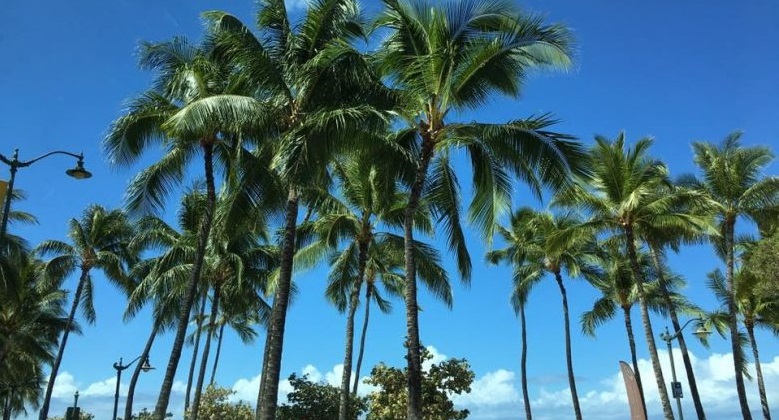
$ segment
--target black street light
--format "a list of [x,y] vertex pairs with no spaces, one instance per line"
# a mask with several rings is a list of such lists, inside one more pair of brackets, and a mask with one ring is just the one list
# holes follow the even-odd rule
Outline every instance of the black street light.
[[18,169],[28,167],[42,159],[57,154],[64,154],[78,159],[75,167],[71,169],[66,170],[67,175],[76,179],[85,179],[89,178],[93,175],[84,168],[83,153],[77,154],[65,151],[53,151],[28,161],[20,161],[18,158],[18,149],[15,149],[13,157],[10,159],[0,153],[0,161],[10,167],[10,178],[7,184],[2,221],[0,228],[0,250],[4,250],[7,226],[11,203],[11,199],[13,191],[16,173]]
[[[666,342],[672,371],[672,381],[671,386],[673,397],[676,399],[679,416],[679,420],[683,420],[683,413],[681,404],[682,392],[681,383],[677,381],[674,361],[672,353],[672,347],[671,342],[679,337],[684,329],[693,321],[703,322],[703,318],[694,318],[689,320],[677,331],[672,336],[669,332],[667,326],[664,332],[660,334],[660,338]],[[702,325],[699,325],[697,329],[692,333],[702,340],[709,336],[712,333]]]
[[[114,403],[112,420],[116,420],[117,416],[119,393],[121,374],[122,371],[130,367],[137,361],[143,357],[143,355],[136,358],[132,361],[125,365],[122,364],[122,358],[120,358],[119,362],[113,364],[114,369],[116,370],[117,374],[115,393],[115,399]],[[149,364],[148,356],[145,356],[141,368],[142,372],[147,372],[156,369]]]

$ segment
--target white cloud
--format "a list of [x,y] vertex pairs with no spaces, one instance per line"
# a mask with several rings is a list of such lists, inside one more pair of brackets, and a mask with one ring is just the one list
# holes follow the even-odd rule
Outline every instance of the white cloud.
[[[89,385],[85,390],[81,392],[81,395],[86,396],[111,396],[115,394],[116,381],[116,377],[112,377],[102,381],[96,382]],[[126,395],[127,390],[127,386],[123,384],[120,384],[120,395]]]
[[55,398],[72,398],[74,393],[78,388],[73,375],[66,371],[62,371],[64,372],[59,373],[55,379],[54,386],[52,392],[52,396]]
[[427,351],[431,354],[432,358],[423,362],[422,365],[422,369],[425,371],[429,370],[429,369],[433,364],[437,364],[441,362],[447,360],[448,356],[444,354],[439,352],[434,346],[426,346]]
[[500,369],[494,372],[490,372],[479,378],[474,381],[471,387],[471,392],[467,394],[457,395],[453,395],[452,399],[454,403],[460,406],[482,405],[491,406],[510,403],[514,403],[519,401],[519,393],[514,384],[515,380],[515,373],[504,369]]

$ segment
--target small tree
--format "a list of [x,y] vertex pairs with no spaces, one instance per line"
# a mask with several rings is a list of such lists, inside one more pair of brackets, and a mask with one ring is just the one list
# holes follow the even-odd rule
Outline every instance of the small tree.
[[[277,410],[277,420],[297,420],[301,419],[312,420],[330,420],[338,418],[340,393],[339,388],[325,383],[318,383],[310,381],[307,375],[299,377],[293,373],[288,379],[294,390],[287,397],[288,403],[281,405]],[[358,419],[367,409],[367,399],[350,395],[348,403],[349,407],[350,419]]]
[[[466,419],[470,413],[468,409],[457,410],[451,400],[450,395],[470,392],[470,387],[474,379],[474,373],[465,359],[450,359],[430,366],[427,371],[423,372],[422,381],[422,414],[424,420],[450,419],[455,420]],[[368,396],[369,402],[369,409],[368,420],[392,420],[406,417],[408,400],[408,395],[406,386],[408,373],[406,369],[401,370],[381,363],[374,367],[369,378],[365,383],[379,387],[379,390],[373,392]],[[421,355],[423,363],[433,358],[429,351],[423,348]]]
[[[233,404],[228,401],[229,397],[236,392],[231,390],[210,385],[209,384],[199,404],[199,413],[198,417],[203,420],[220,420],[224,419],[237,420],[254,420],[254,412],[249,406],[241,402],[237,404]],[[187,418],[191,414],[187,411]]]

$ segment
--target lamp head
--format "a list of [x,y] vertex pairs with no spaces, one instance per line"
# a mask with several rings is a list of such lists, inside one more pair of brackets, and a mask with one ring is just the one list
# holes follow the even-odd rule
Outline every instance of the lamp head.
[[151,366],[149,362],[148,358],[149,357],[145,358],[142,364],[141,369],[144,372],[148,372],[155,369],[155,368]]
[[67,175],[72,177],[76,179],[86,179],[92,176],[91,172],[87,171],[84,167],[83,158],[83,154],[78,160],[77,164],[75,168],[69,169],[66,172]]
[[711,331],[706,328],[702,325],[696,329],[696,331],[692,333],[697,337],[702,340],[706,340],[711,333]]

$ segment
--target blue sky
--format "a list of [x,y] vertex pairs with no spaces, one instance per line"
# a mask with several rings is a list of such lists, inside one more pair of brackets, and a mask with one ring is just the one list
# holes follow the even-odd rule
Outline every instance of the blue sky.
[[[690,142],[696,140],[718,141],[734,130],[745,130],[744,144],[779,146],[779,56],[774,52],[779,36],[779,5],[767,0],[739,4],[724,1],[588,2],[526,0],[520,5],[571,26],[578,42],[576,66],[568,73],[535,73],[527,81],[521,100],[498,99],[464,118],[500,121],[551,111],[562,120],[557,130],[574,134],[588,144],[595,133],[612,137],[624,129],[631,141],[644,136],[655,136],[654,155],[666,161],[674,174],[694,171]],[[144,166],[112,171],[100,151],[100,141],[126,99],[148,87],[151,75],[136,68],[138,42],[159,41],[183,34],[194,40],[202,35],[199,12],[214,9],[230,11],[249,23],[254,19],[252,1],[82,1],[76,2],[13,0],[0,3],[4,23],[0,28],[0,133],[0,153],[10,155],[17,146],[23,161],[55,149],[85,153],[86,166],[95,176],[87,181],[74,181],[63,174],[74,162],[60,155],[19,171],[16,184],[29,195],[18,207],[36,214],[39,226],[13,228],[34,243],[50,238],[64,239],[67,219],[78,215],[90,202],[116,208],[130,177]],[[478,377],[472,394],[459,400],[479,418],[519,418],[518,380],[519,326],[508,303],[510,273],[506,267],[487,267],[482,258],[485,248],[475,234],[468,235],[475,268],[471,287],[455,287],[455,305],[451,311],[422,294],[421,334],[424,344],[436,347],[437,354],[468,358]],[[97,323],[69,341],[52,415],[62,412],[76,388],[82,393],[81,405],[98,414],[110,409],[113,391],[113,361],[139,355],[150,327],[147,313],[123,324],[124,297],[98,274],[96,290]],[[617,361],[630,359],[621,322],[603,325],[595,339],[578,336],[578,316],[593,303],[596,293],[576,279],[567,282],[574,326],[574,362],[585,418],[607,418],[625,408],[616,379]],[[301,293],[289,311],[282,377],[304,369],[324,379],[342,360],[344,319],[321,299],[326,272],[319,270],[296,277]],[[529,308],[529,368],[531,395],[539,416],[562,419],[572,415],[565,392],[565,364],[559,295],[553,282],[547,282],[534,291]],[[709,396],[710,418],[728,418],[735,400],[728,381],[728,342],[715,337],[709,350],[693,343],[692,347]],[[386,316],[373,312],[364,372],[379,361],[401,365],[405,327],[401,302],[396,302],[393,314]],[[241,395],[257,395],[250,383],[260,370],[262,341],[244,347],[230,334],[218,376],[219,384],[239,390]],[[705,274],[720,264],[706,247],[695,247],[672,259],[673,268],[688,278],[687,296],[708,309],[717,305],[705,286]],[[779,344],[769,334],[758,335],[766,367],[772,406],[779,408]],[[162,368],[141,377],[136,408],[152,407],[164,372]],[[163,368],[170,352],[170,335],[158,340],[151,356],[152,364]],[[185,381],[190,349],[185,350],[176,380]],[[515,203],[539,206],[530,196],[518,196]],[[171,407],[178,416],[181,398],[175,395]],[[751,408],[760,408],[752,385]],[[639,338],[640,357],[647,358],[643,340]],[[667,322],[654,319],[657,334]],[[779,174],[779,165],[773,164],[767,174]],[[377,10],[376,2],[367,2],[366,9]]]

